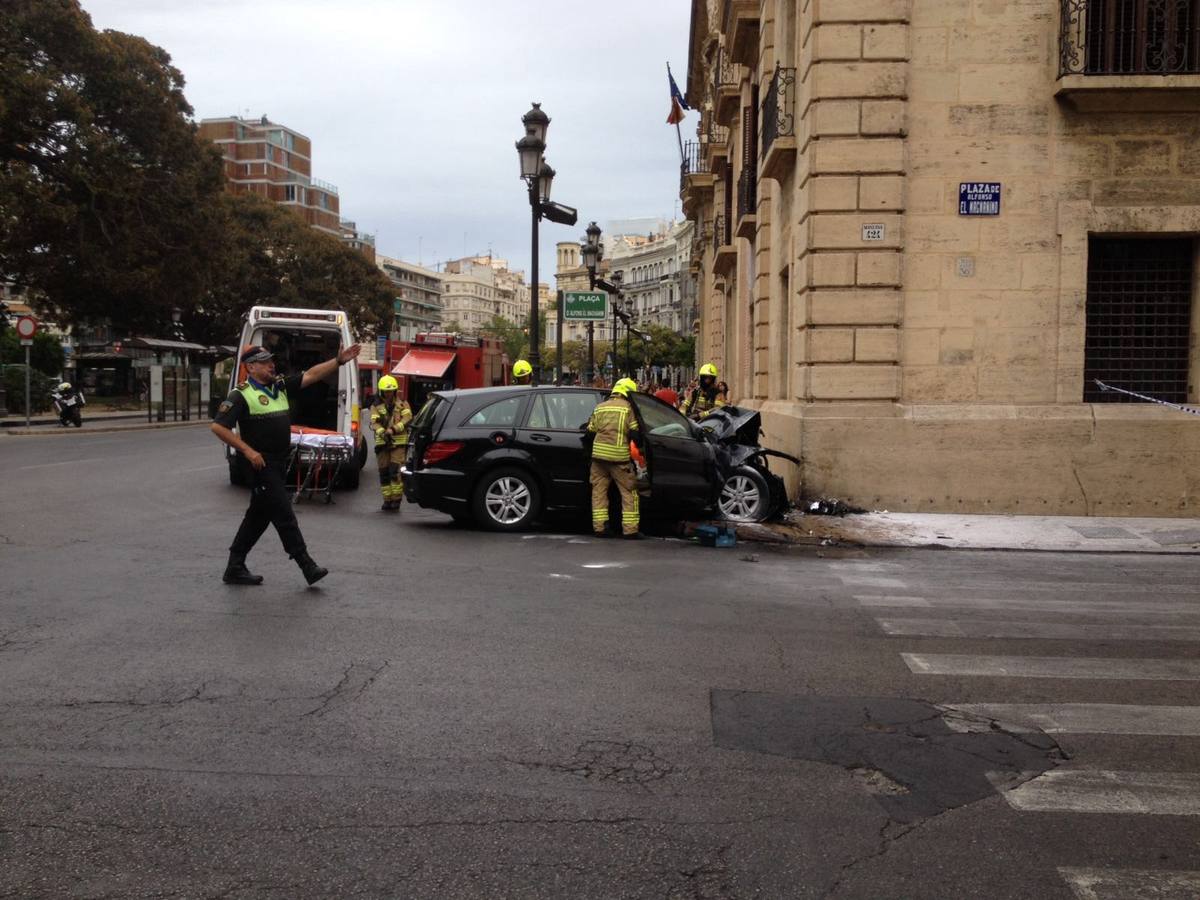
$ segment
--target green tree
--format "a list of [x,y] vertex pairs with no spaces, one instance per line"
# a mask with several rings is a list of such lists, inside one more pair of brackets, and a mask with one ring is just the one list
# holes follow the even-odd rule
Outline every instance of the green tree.
[[[32,369],[48,376],[58,376],[63,372],[64,357],[62,343],[56,336],[40,330],[34,337],[30,350],[30,364]],[[9,365],[18,363],[23,364],[25,359],[25,349],[21,344],[14,328],[0,334],[0,364]]]
[[192,308],[202,296],[214,243],[220,240],[210,208],[221,189],[221,162],[216,149],[199,139],[183,89],[184,80],[166,52],[138,37],[111,31],[98,32],[75,0],[7,0],[0,21],[0,221],[0,277],[38,291],[40,312],[60,324],[108,321],[120,330],[157,333],[168,328],[171,307]]
[[225,344],[236,340],[241,328],[241,318],[252,305],[264,305],[345,310],[359,334],[385,327],[392,316],[395,291],[390,281],[362,254],[342,244],[338,239],[314,230],[291,211],[253,195],[222,195],[218,205],[218,227],[224,238],[215,249],[206,290],[199,305],[184,312],[183,327],[188,339],[211,344]]
[[525,317],[519,324],[498,315],[494,315],[491,319],[480,328],[480,334],[496,338],[501,341],[505,353],[513,360],[528,357],[529,343]]

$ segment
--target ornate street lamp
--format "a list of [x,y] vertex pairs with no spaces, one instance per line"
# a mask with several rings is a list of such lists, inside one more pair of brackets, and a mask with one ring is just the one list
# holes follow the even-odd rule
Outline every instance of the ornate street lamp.
[[546,137],[550,119],[536,101],[522,119],[526,135],[515,144],[519,157],[521,178],[527,183],[531,213],[531,275],[529,324],[530,340],[530,353],[529,358],[533,371],[531,382],[536,385],[541,381],[539,310],[539,272],[538,259],[539,251],[538,228],[543,210],[543,204],[548,202],[554,171],[545,161]]
[[[586,238],[581,244],[581,254],[584,265],[588,272],[590,289],[594,290],[596,286],[596,275],[598,266],[603,254],[603,247],[600,240],[601,230],[594,220],[589,225],[585,232]],[[587,383],[590,385],[594,379],[595,372],[594,359],[594,321],[589,320],[587,324],[588,348],[588,365],[585,375]]]

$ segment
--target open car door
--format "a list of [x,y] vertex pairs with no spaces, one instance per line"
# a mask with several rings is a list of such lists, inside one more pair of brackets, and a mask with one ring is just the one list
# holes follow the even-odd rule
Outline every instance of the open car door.
[[712,505],[719,486],[713,447],[700,437],[693,423],[669,405],[647,394],[636,393],[631,395],[645,439],[647,462],[649,468],[651,501],[657,511],[685,517],[699,515]]

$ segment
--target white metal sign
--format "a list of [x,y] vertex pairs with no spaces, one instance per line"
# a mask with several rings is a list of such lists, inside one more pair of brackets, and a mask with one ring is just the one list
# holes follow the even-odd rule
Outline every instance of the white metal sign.
[[200,390],[199,395],[201,399],[201,408],[207,402],[210,397],[211,384],[210,380],[211,376],[211,371],[207,368],[201,368],[200,373]]
[[158,364],[150,366],[150,382],[151,402],[158,403],[163,403],[163,366]]
[[871,241],[883,241],[885,238],[885,224],[862,224],[862,241],[866,242]]

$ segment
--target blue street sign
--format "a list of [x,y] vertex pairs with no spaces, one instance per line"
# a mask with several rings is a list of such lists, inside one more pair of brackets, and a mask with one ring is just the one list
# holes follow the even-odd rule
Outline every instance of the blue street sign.
[[377,336],[377,341],[376,356],[378,361],[382,362],[386,359],[387,347],[387,336]]
[[1000,214],[1001,194],[1002,185],[998,183],[959,183],[959,214],[966,216],[996,216]]

